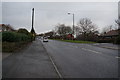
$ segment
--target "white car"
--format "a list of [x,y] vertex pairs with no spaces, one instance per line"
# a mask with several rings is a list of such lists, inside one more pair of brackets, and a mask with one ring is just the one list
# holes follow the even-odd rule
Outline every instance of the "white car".
[[43,37],[43,42],[48,42],[48,38],[47,37]]

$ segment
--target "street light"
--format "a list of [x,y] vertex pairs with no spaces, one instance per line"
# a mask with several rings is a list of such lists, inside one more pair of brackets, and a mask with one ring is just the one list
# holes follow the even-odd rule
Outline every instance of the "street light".
[[74,13],[68,13],[68,15],[72,14],[73,16],[73,33],[72,33],[74,37]]

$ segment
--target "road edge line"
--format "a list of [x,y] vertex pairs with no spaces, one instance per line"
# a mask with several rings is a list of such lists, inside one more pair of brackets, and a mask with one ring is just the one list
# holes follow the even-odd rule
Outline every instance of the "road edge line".
[[51,62],[52,63],[55,70],[59,77],[59,78],[63,78],[57,67],[52,58],[48,53],[48,52],[42,42],[41,42],[43,47],[45,50]]
[[119,47],[118,49],[116,48],[111,47],[101,46],[103,48],[111,49],[115,50],[119,50]]
[[120,48],[116,49],[118,48],[109,47],[103,46],[94,45],[92,46],[97,46],[97,47],[109,49],[116,50],[120,50]]

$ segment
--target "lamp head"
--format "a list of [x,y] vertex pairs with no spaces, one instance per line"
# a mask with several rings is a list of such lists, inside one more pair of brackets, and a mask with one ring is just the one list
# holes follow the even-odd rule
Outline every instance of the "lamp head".
[[67,13],[70,14],[72,13]]

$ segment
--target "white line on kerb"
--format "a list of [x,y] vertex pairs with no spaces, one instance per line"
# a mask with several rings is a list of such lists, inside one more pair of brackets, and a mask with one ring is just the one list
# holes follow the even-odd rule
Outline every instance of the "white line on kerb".
[[54,67],[60,78],[63,78],[55,64],[52,58],[51,57],[50,55],[49,57]]
[[92,50],[84,48],[81,49],[89,51],[99,54],[101,54],[103,53]]
[[[49,54],[48,51],[47,54],[51,62],[52,63],[55,70],[59,77],[59,78],[63,78],[58,69],[52,58]],[[42,44],[45,50],[47,51],[45,47],[43,44]]]

